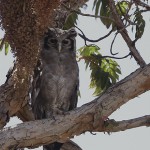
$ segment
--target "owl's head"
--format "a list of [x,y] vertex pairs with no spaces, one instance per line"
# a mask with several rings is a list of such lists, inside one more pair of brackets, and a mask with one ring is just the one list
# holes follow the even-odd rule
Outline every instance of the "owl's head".
[[74,51],[75,49],[75,38],[77,34],[77,33],[74,28],[72,28],[68,30],[62,30],[58,28],[49,28],[47,32],[46,32],[42,43],[44,49],[47,50],[52,50],[60,53],[63,52],[70,50],[68,51]]

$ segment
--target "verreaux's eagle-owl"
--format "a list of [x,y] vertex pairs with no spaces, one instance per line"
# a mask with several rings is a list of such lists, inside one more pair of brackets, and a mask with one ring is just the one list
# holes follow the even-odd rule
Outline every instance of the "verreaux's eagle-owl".
[[[78,79],[79,73],[78,66],[76,60],[76,47],[75,38],[77,34],[74,28],[67,30],[63,30],[56,28],[49,28],[41,42],[41,47],[42,45],[40,56],[40,61],[39,61],[36,69],[35,69],[32,86],[31,99],[32,107],[35,118],[36,119],[50,118],[54,119],[56,114],[63,114],[61,113],[74,109],[77,105],[77,93],[79,82],[79,77]],[[63,143],[56,142],[51,144],[43,146],[44,150],[59,150]]]

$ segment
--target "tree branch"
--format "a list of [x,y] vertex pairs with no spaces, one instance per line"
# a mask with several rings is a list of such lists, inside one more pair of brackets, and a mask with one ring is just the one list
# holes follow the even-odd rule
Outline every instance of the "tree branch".
[[141,56],[136,48],[134,43],[130,38],[125,27],[124,26],[124,25],[119,15],[116,10],[116,7],[113,0],[109,0],[109,5],[112,13],[113,19],[114,17],[115,23],[116,25],[118,30],[121,30],[119,31],[123,38],[127,44],[129,48],[132,53],[132,55],[140,66],[140,67],[144,67],[146,63],[145,62]]
[[[20,119],[24,122],[31,121],[35,120],[31,109],[30,105],[26,104],[28,105],[26,105],[15,114],[18,116],[19,120]],[[68,142],[64,143],[62,147],[61,146],[61,150],[82,150],[77,144],[70,140]]]
[[[82,106],[82,107],[78,108],[73,111],[68,112],[62,116],[55,116],[55,120],[50,119],[44,120],[40,120],[28,122],[21,124],[14,128],[3,131],[0,134],[1,139],[0,142],[1,148],[4,149],[13,148],[30,147],[28,148],[34,147],[45,144],[51,143],[55,141],[64,142],[71,138],[75,135],[78,135],[87,131],[95,132],[96,131],[104,131],[104,126],[106,126],[104,119],[111,115],[114,111],[127,102],[133,98],[145,92],[150,89],[150,64],[144,67],[137,70],[133,73],[110,88],[104,93],[102,95],[91,102]],[[134,127],[138,125],[130,125]],[[149,120],[149,115],[147,119]],[[135,124],[139,121],[137,120]],[[147,122],[149,126],[149,121]]]
[[145,126],[149,127],[150,125],[150,115],[145,116],[141,117],[128,120],[118,121],[112,120],[114,119],[108,120],[105,122],[103,131],[106,132],[112,132],[125,131],[125,130],[134,128],[138,127]]
[[68,10],[70,12],[74,12],[79,15],[88,17],[101,18],[109,20],[113,22],[116,22],[114,20],[110,18],[105,16],[101,16],[89,14],[86,14],[71,8],[72,7],[67,7],[64,3],[60,4],[65,8],[67,9],[65,10]]
[[135,4],[145,8],[148,10],[150,10],[150,6],[149,5],[145,3],[140,0],[133,0],[133,1]]

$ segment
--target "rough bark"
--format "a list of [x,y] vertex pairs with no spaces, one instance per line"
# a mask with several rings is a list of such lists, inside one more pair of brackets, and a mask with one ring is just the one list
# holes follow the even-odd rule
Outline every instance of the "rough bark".
[[14,128],[5,130],[0,133],[1,140],[0,141],[1,149],[28,147],[29,148],[45,144],[51,143],[55,141],[65,142],[71,138],[75,135],[81,134],[87,131],[94,132],[92,131],[103,132],[114,132],[140,126],[150,126],[150,116],[147,116],[136,119],[121,122],[105,121],[106,118],[110,115],[118,108],[130,100],[145,92],[150,89],[150,64],[137,70],[133,73],[113,86],[108,89],[105,93],[91,102],[80,107],[61,116],[56,116],[55,120],[48,119],[44,120],[39,120],[32,122],[28,122],[21,124]]

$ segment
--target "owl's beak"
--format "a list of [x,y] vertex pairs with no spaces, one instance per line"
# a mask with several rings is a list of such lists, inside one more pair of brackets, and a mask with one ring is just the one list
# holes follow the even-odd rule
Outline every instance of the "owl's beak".
[[58,46],[59,54],[61,51],[62,46],[60,42]]

